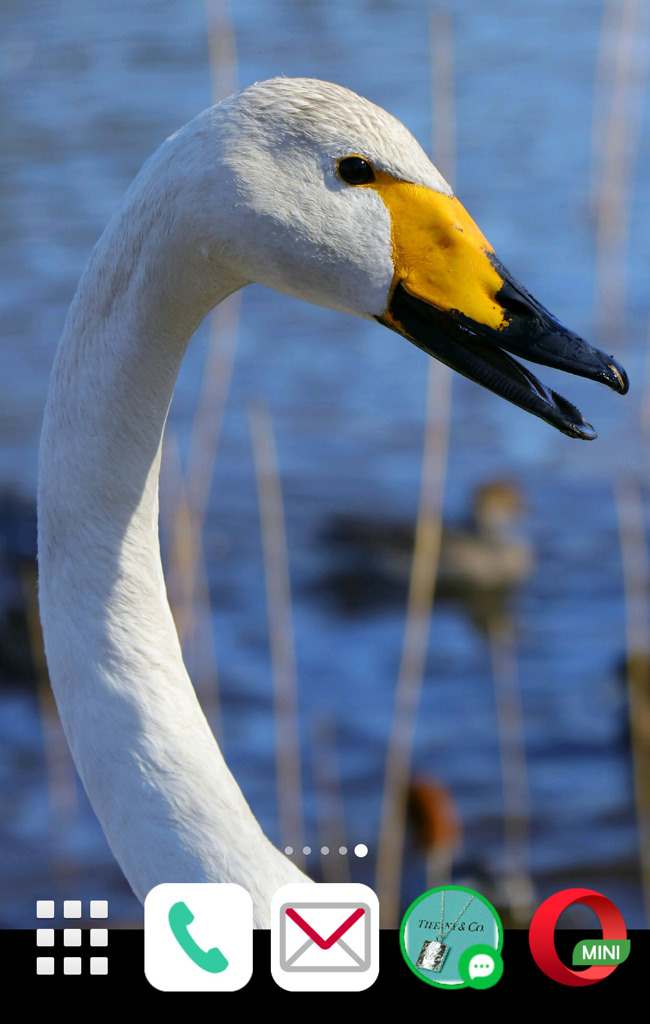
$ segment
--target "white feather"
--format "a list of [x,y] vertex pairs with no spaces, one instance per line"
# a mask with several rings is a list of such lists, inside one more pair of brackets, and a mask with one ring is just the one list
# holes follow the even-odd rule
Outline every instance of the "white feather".
[[449,188],[407,130],[389,114],[337,85],[309,80],[278,79],[254,85],[206,111],[166,141],[143,167],[93,252],[70,309],[53,369],[40,450],[39,491],[40,602],[48,665],[63,725],[78,769],[114,853],[139,899],[160,881],[235,881],[253,894],[257,925],[266,926],[272,893],[282,884],[307,878],[266,839],[223,760],[188,678],[167,600],[158,541],[158,484],[163,430],[177,372],[190,336],[211,308],[235,290],[254,280],[302,299],[366,318],[384,312],[393,275],[390,217],[374,190],[349,188],[336,175],[337,160],[356,152],[397,177],[449,193]]

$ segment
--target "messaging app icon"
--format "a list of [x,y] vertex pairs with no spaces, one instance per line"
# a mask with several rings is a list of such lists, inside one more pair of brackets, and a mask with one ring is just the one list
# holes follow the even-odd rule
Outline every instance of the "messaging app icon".
[[494,970],[494,959],[491,953],[486,954],[480,954],[470,950],[471,954],[468,965],[468,973],[471,980],[475,980],[478,977],[488,977]]
[[499,981],[503,973],[501,950],[503,942],[503,929],[497,912],[485,897],[474,890],[459,886],[448,885],[424,893],[411,904],[403,918],[400,930],[400,945],[403,956],[410,969],[421,981],[438,988],[468,988],[483,989],[491,987]]
[[252,943],[253,911],[251,895],[239,885],[228,883],[164,883],[151,890],[145,901],[145,975],[153,986],[163,991],[236,991],[247,983],[252,973]]
[[279,986],[290,991],[361,991],[371,986],[378,976],[379,926],[379,909],[376,894],[367,886],[360,884],[322,884],[309,885],[295,884],[286,885],[276,892],[272,902],[271,966],[274,979]]
[[476,989],[490,988],[499,981],[503,973],[503,961],[499,953],[492,947],[485,945],[477,944],[466,949],[460,956],[458,967],[460,976],[467,985]]

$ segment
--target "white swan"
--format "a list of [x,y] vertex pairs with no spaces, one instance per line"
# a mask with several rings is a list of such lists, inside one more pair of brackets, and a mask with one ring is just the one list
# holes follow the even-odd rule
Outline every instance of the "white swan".
[[165,142],[144,166],[94,250],[69,311],[53,370],[41,442],[39,477],[40,604],[48,664],[61,718],[79,772],[117,860],[140,900],[161,881],[235,881],[252,891],[257,925],[268,926],[269,900],[278,885],[306,878],[266,839],[224,762],[190,685],[167,601],[157,535],[161,438],[177,372],[189,338],[211,307],[252,280],[306,300],[366,318],[376,318],[477,381],[578,438],[595,436],[576,409],[547,389],[502,351],[503,347],[626,390],[624,373],[617,365],[561,327],[508,274],[422,149],[398,121],[371,103],[336,85],[310,80],[278,79],[252,86],[207,110]]

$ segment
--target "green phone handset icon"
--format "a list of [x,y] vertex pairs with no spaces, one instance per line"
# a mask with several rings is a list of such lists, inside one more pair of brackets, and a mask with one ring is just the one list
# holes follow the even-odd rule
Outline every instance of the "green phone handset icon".
[[195,917],[185,903],[181,901],[173,904],[169,911],[168,918],[171,929],[174,936],[183,950],[197,966],[206,971],[215,974],[222,972],[228,967],[228,961],[221,951],[216,947],[211,948],[206,951],[201,948],[190,935],[188,928]]

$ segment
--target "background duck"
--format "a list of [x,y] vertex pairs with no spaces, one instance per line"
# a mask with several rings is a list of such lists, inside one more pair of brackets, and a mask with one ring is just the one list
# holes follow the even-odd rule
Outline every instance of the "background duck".
[[[522,536],[518,528],[526,507],[522,493],[514,481],[492,480],[479,485],[474,494],[466,525],[443,525],[436,589],[436,598],[458,600],[464,603],[478,624],[483,625],[487,608],[506,603],[513,590],[525,582],[531,575],[535,563],[533,545]],[[326,577],[324,592],[341,609],[363,611],[394,601],[403,601],[411,570],[414,539],[414,525],[403,521],[384,521],[362,516],[334,516],[321,534],[322,542],[337,551],[346,564]]]

